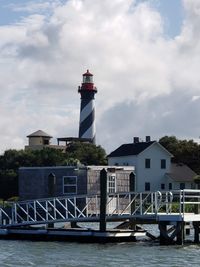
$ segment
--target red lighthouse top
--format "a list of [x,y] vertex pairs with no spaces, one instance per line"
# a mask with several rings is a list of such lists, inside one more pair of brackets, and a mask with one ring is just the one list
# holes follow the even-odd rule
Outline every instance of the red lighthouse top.
[[85,91],[92,91],[96,93],[97,91],[96,87],[94,86],[93,79],[93,74],[88,71],[90,70],[87,70],[87,72],[83,74],[83,79],[81,87],[79,86],[78,92]]
[[93,76],[93,74],[89,72],[88,68],[87,71],[87,72],[82,75],[85,76]]

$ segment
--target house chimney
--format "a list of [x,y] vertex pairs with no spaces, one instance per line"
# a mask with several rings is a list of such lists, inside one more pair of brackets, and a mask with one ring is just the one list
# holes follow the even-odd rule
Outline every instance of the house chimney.
[[146,136],[146,142],[150,142],[151,141],[151,137],[150,136]]
[[133,140],[134,143],[139,143],[139,137],[134,137]]

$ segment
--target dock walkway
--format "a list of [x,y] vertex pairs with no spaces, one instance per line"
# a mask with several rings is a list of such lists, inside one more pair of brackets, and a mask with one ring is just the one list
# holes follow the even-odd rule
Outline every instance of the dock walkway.
[[[101,226],[101,233],[102,229],[106,230],[106,222],[129,220],[132,225],[150,223],[154,223],[158,224],[160,231],[160,237],[161,243],[166,243],[170,242],[183,243],[184,239],[184,226],[188,223],[192,223],[194,227],[195,233],[194,241],[199,242],[200,214],[199,210],[200,204],[200,190],[175,190],[177,191],[137,192],[130,192],[106,194],[102,202],[102,195],[86,195],[72,196],[30,200],[11,203],[7,203],[7,207],[0,207],[0,229],[10,229],[18,227],[25,227],[44,224],[45,225],[61,222],[69,222],[73,223],[82,222],[100,222]],[[174,231],[170,236],[167,230],[169,225],[174,225]]]

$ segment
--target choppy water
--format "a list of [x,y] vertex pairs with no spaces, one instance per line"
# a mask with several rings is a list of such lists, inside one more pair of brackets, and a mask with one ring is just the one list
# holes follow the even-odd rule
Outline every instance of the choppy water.
[[[143,266],[154,267],[158,266],[161,267],[191,267],[200,266],[200,245],[189,244],[182,246],[161,246],[157,243],[143,240],[138,242],[130,243],[106,244],[84,244],[61,242],[42,242],[20,241],[6,241],[0,240],[0,267],[30,267],[34,266],[41,267],[74,267],[78,266],[85,267],[128,267],[132,266],[143,267]],[[154,234],[158,235],[157,227],[148,225],[144,226]],[[188,238],[192,240],[193,238],[193,232]]]
[[111,244],[83,244],[59,242],[40,242],[18,241],[0,241],[0,267],[9,266],[21,267],[23,266],[52,267],[50,266],[59,267],[73,267],[77,266],[88,267],[104,267],[108,266],[113,267],[146,266],[150,267],[153,266],[171,266],[175,267],[184,266],[200,266],[200,246],[196,245],[174,246],[160,246],[154,243],[146,242]]

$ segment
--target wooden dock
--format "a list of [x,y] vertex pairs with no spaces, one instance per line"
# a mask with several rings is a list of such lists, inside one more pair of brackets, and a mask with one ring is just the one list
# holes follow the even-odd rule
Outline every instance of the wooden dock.
[[[7,206],[0,208],[0,238],[8,239],[12,238],[23,239],[27,239],[62,240],[95,242],[104,242],[135,241],[137,237],[146,234],[136,225],[151,224],[157,224],[160,234],[159,239],[161,244],[183,244],[185,240],[185,230],[189,223],[194,229],[194,242],[199,243],[200,223],[200,190],[188,190],[145,192],[135,192],[133,191],[121,193],[107,193],[105,173],[101,172],[100,180],[101,189],[99,195],[86,195],[59,197],[43,199],[37,199],[11,203],[7,203]],[[74,225],[80,222],[99,222],[99,230],[83,229],[57,229],[53,228],[55,223],[62,223],[68,222]],[[107,222],[126,222],[127,229],[117,229],[107,230]],[[37,228],[37,225],[43,225],[45,229]]]

